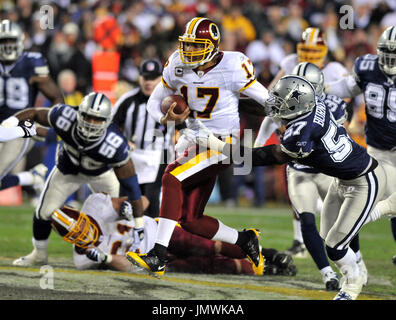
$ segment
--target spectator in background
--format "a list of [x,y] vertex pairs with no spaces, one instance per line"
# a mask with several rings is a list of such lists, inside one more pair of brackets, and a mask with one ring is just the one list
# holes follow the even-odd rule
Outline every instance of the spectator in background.
[[69,105],[76,106],[78,106],[81,102],[83,98],[83,97],[82,93],[80,91],[76,90],[77,85],[77,81],[75,73],[73,71],[69,69],[65,69],[60,72],[57,79],[58,83],[59,86],[64,96],[65,103]]

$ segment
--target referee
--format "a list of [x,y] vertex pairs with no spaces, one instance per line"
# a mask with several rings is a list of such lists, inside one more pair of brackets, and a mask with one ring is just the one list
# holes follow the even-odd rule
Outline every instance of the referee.
[[155,87],[160,81],[162,73],[162,65],[158,60],[150,59],[142,62],[139,69],[139,86],[122,95],[117,101],[114,107],[114,116],[113,120],[121,129],[128,140],[132,150],[131,156],[134,163],[142,193],[149,199],[150,204],[145,213],[147,215],[153,217],[159,217],[161,183],[161,179],[167,164],[173,161],[174,150],[174,143],[171,142],[175,131],[168,132],[166,127],[155,121],[149,114],[146,109],[146,104]]

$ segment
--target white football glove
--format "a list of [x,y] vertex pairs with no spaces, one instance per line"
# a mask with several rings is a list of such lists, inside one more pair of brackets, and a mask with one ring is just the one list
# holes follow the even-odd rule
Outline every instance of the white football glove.
[[19,119],[14,116],[12,116],[8,118],[3,121],[2,121],[1,125],[8,128],[13,127],[14,127],[18,126],[19,122]]
[[209,149],[215,150],[219,152],[222,152],[224,147],[226,143],[215,137],[213,133],[199,120],[197,120],[198,130],[196,136],[196,142],[200,145]]
[[91,260],[98,263],[106,263],[106,264],[110,263],[112,259],[111,255],[109,255],[103,252],[100,248],[96,247],[94,247],[86,250],[86,256]]
[[175,146],[175,150],[178,155],[183,154],[185,150],[186,150],[190,147],[196,144],[196,131],[195,133],[192,129],[186,128],[181,131],[182,134],[178,140],[177,144]]
[[120,213],[121,217],[129,221],[131,221],[133,217],[133,211],[131,203],[128,201],[123,201],[120,207]]
[[36,135],[37,134],[35,125],[34,125],[33,121],[29,120],[21,120],[18,125],[20,127],[23,129],[25,134],[24,134],[23,138],[29,138]]

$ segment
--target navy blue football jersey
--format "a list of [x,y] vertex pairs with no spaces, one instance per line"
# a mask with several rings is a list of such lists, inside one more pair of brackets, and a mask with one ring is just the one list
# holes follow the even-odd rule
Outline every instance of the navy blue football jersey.
[[99,140],[88,145],[84,145],[79,139],[76,132],[77,118],[77,111],[78,107],[74,107],[63,104],[58,104],[51,108],[48,116],[50,124],[58,135],[62,140],[58,153],[57,162],[57,166],[60,171],[65,174],[73,174],[82,173],[88,175],[95,176],[105,172],[113,167],[125,164],[129,161],[129,153],[130,149],[127,141],[117,126],[112,124],[108,127],[106,133]]
[[49,75],[49,69],[46,59],[38,52],[23,52],[16,62],[11,65],[4,65],[0,63],[0,121],[1,121],[11,116],[22,109],[34,106],[38,92],[38,88],[34,85],[29,84],[29,81],[32,76],[45,75]]
[[315,108],[309,113],[289,122],[281,142],[281,149],[290,156],[294,158],[297,163],[315,168],[322,173],[342,179],[354,179],[366,171],[372,162],[371,158],[363,147],[354,142],[348,135],[344,127],[338,123],[329,109],[318,99]]
[[367,120],[365,128],[366,140],[367,144],[379,149],[388,150],[396,147],[396,84],[384,74],[381,70],[378,63],[378,56],[369,54],[357,58],[355,62],[354,69],[355,78],[364,95],[366,106],[366,110]]
[[[328,109],[329,109],[337,123],[341,125],[346,121],[347,117],[346,105],[345,101],[337,96],[329,94],[323,93],[319,99],[317,96],[317,99],[321,100]],[[309,173],[319,173],[319,170],[308,166],[293,162],[288,165],[297,170]]]

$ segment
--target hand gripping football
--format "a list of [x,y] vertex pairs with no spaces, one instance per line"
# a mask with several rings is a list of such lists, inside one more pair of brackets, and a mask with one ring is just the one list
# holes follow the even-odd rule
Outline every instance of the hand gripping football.
[[165,114],[167,113],[171,105],[175,102],[177,103],[176,107],[173,110],[175,114],[179,114],[183,113],[188,106],[185,100],[182,96],[178,95],[171,95],[166,97],[162,100],[161,107],[161,111]]

